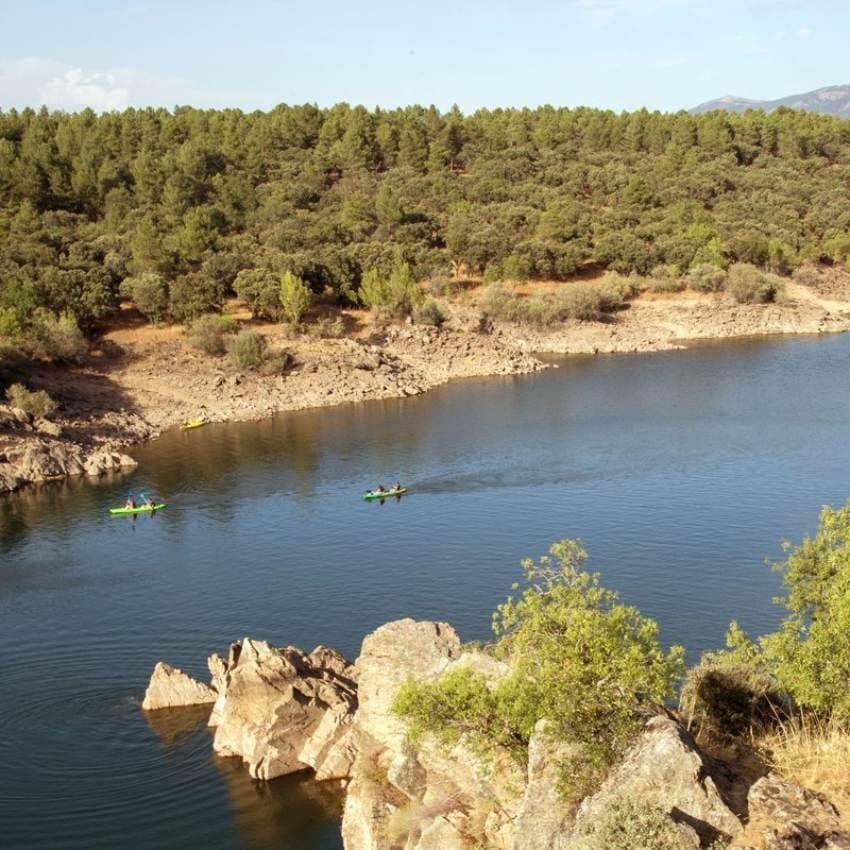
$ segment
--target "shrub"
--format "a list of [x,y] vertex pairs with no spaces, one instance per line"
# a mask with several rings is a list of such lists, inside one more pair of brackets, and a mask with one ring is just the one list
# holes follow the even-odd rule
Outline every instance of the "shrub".
[[172,283],[170,289],[170,310],[173,320],[185,324],[205,314],[220,312],[224,302],[225,289],[219,281],[205,276],[199,273],[192,273],[176,278]]
[[122,296],[131,300],[138,311],[154,324],[161,321],[165,314],[169,302],[167,285],[161,275],[153,272],[147,272],[138,276],[126,278],[121,282],[120,291]]
[[414,310],[413,315],[414,320],[417,324],[428,325],[439,327],[445,322],[446,318],[444,313],[440,305],[436,300],[429,298],[424,301],[421,305]]
[[233,363],[240,368],[257,368],[263,365],[266,357],[267,343],[266,337],[254,331],[243,331],[230,339],[227,347],[228,353]]
[[721,739],[746,737],[752,732],[759,734],[771,729],[788,716],[791,707],[788,697],[784,694],[775,678],[768,673],[758,653],[733,622],[727,636],[728,651],[706,653],[695,667],[688,671],[680,696],[680,709],[690,728],[698,735],[708,735]]
[[800,284],[812,288],[817,289],[820,283],[820,276],[818,273],[817,268],[809,264],[804,264],[793,272],[793,279]]
[[311,301],[311,292],[302,279],[287,271],[282,278],[279,290],[279,298],[284,318],[294,327],[298,326]]
[[637,609],[618,603],[616,595],[600,586],[598,575],[579,570],[587,555],[575,541],[563,540],[537,563],[527,560],[522,563],[529,586],[517,600],[510,596],[494,613],[493,627],[498,639],[494,652],[510,663],[511,673],[490,689],[483,677],[469,670],[457,670],[430,683],[407,682],[397,696],[393,709],[408,722],[413,738],[429,732],[448,745],[464,734],[472,744],[485,750],[497,743],[522,762],[527,756],[527,742],[537,721],[546,717],[553,739],[569,743],[570,753],[560,764],[561,792],[572,801],[587,793],[621,754],[641,726],[639,708],[668,699],[683,670],[683,649],[676,646],[666,654],[659,644],[657,623],[640,615]]
[[192,322],[189,331],[189,341],[192,346],[210,355],[220,355],[225,353],[226,347],[225,340],[227,335],[235,331],[235,323],[233,319],[219,315],[210,314],[199,317]]
[[57,404],[45,390],[31,391],[18,382],[8,387],[6,391],[6,397],[12,407],[21,409],[31,416],[38,418],[45,418],[57,409]]
[[500,282],[496,282],[486,286],[480,301],[480,306],[484,313],[493,318],[511,321],[519,320],[523,312],[522,299],[510,290],[508,286]]
[[267,375],[279,374],[283,372],[288,368],[292,361],[292,357],[288,351],[281,350],[271,352],[267,352],[264,356],[260,368],[261,373]]
[[651,277],[646,280],[645,285],[647,291],[655,293],[676,293],[686,290],[686,282],[683,278],[677,277]]
[[625,797],[621,797],[610,804],[592,824],[588,831],[583,850],[685,850],[686,845],[673,819],[661,808],[646,801]]
[[340,316],[332,317],[325,316],[320,318],[308,327],[309,334],[319,338],[339,338],[343,336],[345,332],[345,324]]
[[687,284],[693,290],[699,292],[717,292],[725,290],[727,281],[727,275],[724,270],[716,266],[706,263],[701,263],[691,268],[687,277]]
[[423,300],[423,292],[416,283],[409,265],[402,262],[397,262],[390,276],[386,277],[377,269],[370,270],[363,277],[358,295],[361,302],[378,313],[384,313],[397,317],[409,315]]
[[252,312],[253,317],[274,321],[280,316],[280,284],[278,278],[270,271],[266,269],[247,269],[241,271],[236,275],[233,286],[237,296],[248,304]]
[[738,303],[768,303],[776,301],[783,291],[783,281],[775,275],[762,272],[754,266],[744,263],[736,263],[729,269],[727,289]]
[[34,353],[52,360],[61,360],[74,361],[85,355],[88,349],[88,344],[85,337],[73,315],[69,313],[64,313],[58,317],[48,314],[40,314],[36,319],[31,330],[32,342],[31,348]]

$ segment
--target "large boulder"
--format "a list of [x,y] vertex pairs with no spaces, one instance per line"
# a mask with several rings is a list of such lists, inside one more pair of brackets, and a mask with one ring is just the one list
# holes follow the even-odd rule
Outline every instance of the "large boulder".
[[731,844],[729,850],[828,850],[850,850],[850,834],[842,828],[838,811],[826,798],[795,783],[771,774],[754,783],[748,792],[749,823],[746,829]]
[[179,669],[175,668],[160,660],[156,665],[150,679],[142,704],[142,708],[150,711],[185,706],[209,704],[215,702],[217,694],[212,688],[197,681]]
[[674,820],[690,827],[698,833],[703,843],[709,843],[719,837],[731,837],[741,830],[741,822],[722,797],[713,773],[713,767],[702,755],[688,732],[670,716],[664,714],[651,717],[640,736],[610,773],[598,792],[581,803],[570,836],[572,843],[564,843],[564,847],[580,846],[580,838],[611,804],[624,797],[650,802],[669,813]]
[[218,656],[210,657],[210,668],[219,693],[209,723],[216,726],[213,748],[219,755],[240,757],[247,763],[252,778],[267,779],[310,768],[323,778],[341,778],[348,775],[353,757],[351,721],[357,706],[356,671],[340,654],[321,646],[308,655],[295,647],[276,648],[265,642],[246,639],[231,646],[226,663]]
[[462,666],[482,676],[491,687],[510,671],[507,665],[479,652],[463,652],[456,632],[448,624],[406,619],[386,624],[366,638],[356,664],[359,674],[359,709],[355,719],[358,753],[345,803],[342,828],[346,850],[388,850],[397,846],[412,850],[466,848],[477,842],[494,850],[512,847],[511,823],[524,786],[524,773],[504,753],[486,757],[462,738],[450,751],[429,736],[412,746],[404,722],[393,714],[392,705],[400,686],[409,679],[425,683]]
[[86,476],[98,476],[122,469],[134,468],[138,462],[128,455],[106,449],[99,449],[89,455],[85,460],[83,465]]

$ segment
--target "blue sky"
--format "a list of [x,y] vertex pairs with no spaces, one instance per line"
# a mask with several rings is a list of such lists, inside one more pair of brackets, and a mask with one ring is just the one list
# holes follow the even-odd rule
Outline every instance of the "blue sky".
[[561,0],[418,2],[198,2],[194,0],[68,1],[0,0],[0,108],[41,105],[65,109],[185,104],[267,109],[280,102],[327,105],[340,101],[390,107],[414,102],[448,108],[455,102],[465,111],[494,106],[589,105],[621,110],[639,107],[674,111],[726,93],[768,99],[832,84],[850,83],[846,54],[850,22],[850,4],[817,0]]

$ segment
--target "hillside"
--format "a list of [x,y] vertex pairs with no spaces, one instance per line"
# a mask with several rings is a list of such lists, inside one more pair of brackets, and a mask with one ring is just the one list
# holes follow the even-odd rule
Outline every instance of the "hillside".
[[796,94],[773,100],[757,100],[729,95],[705,102],[688,111],[692,114],[700,114],[716,110],[724,110],[729,112],[742,113],[749,109],[760,109],[769,113],[780,107],[785,107],[841,117],[850,117],[850,85],[840,85],[823,87],[806,93]]

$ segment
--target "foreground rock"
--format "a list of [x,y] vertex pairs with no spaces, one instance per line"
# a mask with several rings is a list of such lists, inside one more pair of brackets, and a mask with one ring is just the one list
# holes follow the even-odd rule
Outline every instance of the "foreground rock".
[[718,838],[727,839],[740,832],[741,822],[722,797],[717,784],[722,780],[715,773],[716,768],[703,757],[692,738],[682,726],[667,715],[658,715],[649,720],[642,734],[611,773],[598,792],[582,802],[570,834],[576,841],[610,805],[623,796],[651,803],[671,814],[672,819],[691,827],[706,846]]
[[828,800],[808,789],[770,774],[758,780],[750,789],[748,797],[749,821],[747,828],[730,846],[729,850],[850,850],[850,834],[842,829],[838,811]]
[[179,669],[161,661],[156,664],[142,703],[142,708],[146,710],[157,710],[176,707],[209,704],[215,702],[217,695],[214,689],[197,681]]
[[343,656],[331,649],[319,646],[309,655],[294,647],[276,648],[265,642],[246,639],[231,646],[227,660],[215,655],[210,658],[209,665],[218,694],[209,724],[216,727],[213,745],[216,752],[224,756],[239,756],[247,763],[252,778],[268,779],[313,767],[317,780],[348,777],[354,756],[352,722],[357,706],[356,672]]

